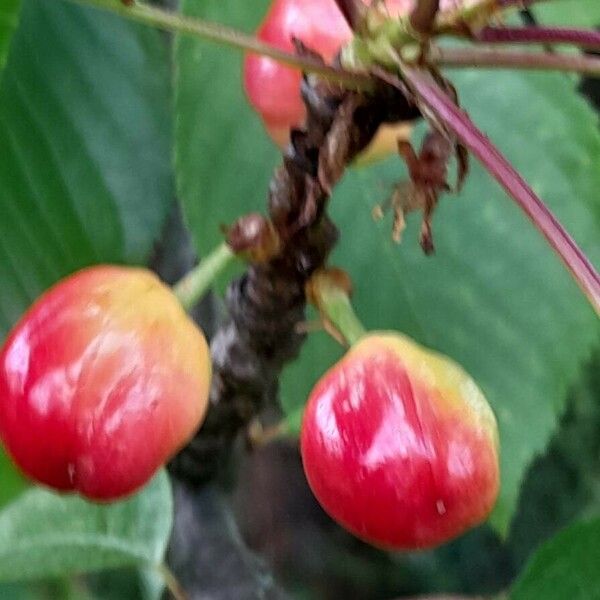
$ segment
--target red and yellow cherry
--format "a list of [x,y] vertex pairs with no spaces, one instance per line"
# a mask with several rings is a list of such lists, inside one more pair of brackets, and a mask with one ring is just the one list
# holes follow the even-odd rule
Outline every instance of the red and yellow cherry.
[[208,347],[203,335],[186,314],[173,293],[150,272],[144,269],[113,266],[96,266],[81,271],[61,281],[39,298],[13,329],[0,352],[0,436],[8,452],[23,472],[35,481],[60,491],[76,491],[92,500],[107,501],[127,496],[145,484],[161,466],[188,441],[198,427],[206,411],[211,372]]
[[[300,40],[309,48],[316,51],[327,61],[331,61],[343,45],[351,40],[352,33],[334,0],[275,0],[256,34],[259,39],[283,50],[294,52],[293,38]],[[269,135],[281,146],[287,144],[290,128],[302,125],[305,115],[305,109],[300,96],[301,74],[299,70],[286,67],[270,58],[251,54],[246,57],[244,65],[244,87],[250,103],[262,118]],[[413,0],[387,0],[385,4],[391,16],[402,14],[413,5]],[[390,132],[387,131],[378,146],[383,143],[390,144]],[[373,149],[373,155],[379,154],[382,149]],[[395,146],[395,137],[391,142]]]
[[369,334],[359,339],[346,355],[323,376],[311,393],[304,415],[301,434],[301,448],[304,470],[313,493],[331,517],[358,537],[376,546],[389,549],[418,549],[436,547],[486,520],[494,505],[499,489],[498,434],[495,418],[480,389],[463,369],[445,356],[427,350],[406,337],[392,332]]

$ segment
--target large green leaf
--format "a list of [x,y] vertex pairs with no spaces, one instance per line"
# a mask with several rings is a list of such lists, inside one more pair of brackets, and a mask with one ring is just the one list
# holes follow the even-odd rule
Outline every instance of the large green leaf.
[[584,27],[594,27],[600,25],[600,3],[596,0],[561,0],[559,1],[547,2],[534,7],[534,12],[541,22],[545,24]]
[[170,133],[169,54],[165,39],[158,33],[97,11],[57,1],[27,0],[23,5],[20,27],[15,35],[0,91],[0,276],[0,338],[36,295],[57,279],[89,263],[114,261],[143,262],[147,256],[172,200],[172,176],[169,164]]
[[[79,588],[76,595],[68,581],[63,579],[59,580],[28,582],[0,582],[0,598],[5,598],[11,600],[91,600],[85,591]],[[104,600],[99,598],[93,600]]]
[[128,500],[111,504],[93,504],[75,496],[59,495],[39,488],[28,491],[0,512],[0,580],[11,581],[87,572],[127,565],[159,565],[163,559],[172,525],[172,501],[171,490],[167,475],[162,470],[143,491]]
[[510,596],[511,600],[565,600],[596,600],[600,598],[600,518],[589,522],[575,524],[553,538],[538,550],[515,585]]
[[[176,112],[175,155],[178,192],[183,204],[185,217],[190,225],[199,251],[205,255],[222,237],[219,226],[229,224],[242,214],[263,209],[266,188],[277,154],[275,147],[267,141],[258,117],[253,113],[244,98],[242,87],[242,54],[219,46],[181,35],[176,42]],[[239,2],[216,0],[182,0],[182,10],[186,13],[233,26],[245,31],[252,31],[266,10],[267,0],[255,2]]]
[[[388,194],[394,181],[406,174],[397,158],[380,166],[350,172],[333,196],[332,211],[343,235],[334,260],[352,273],[358,311],[370,328],[396,328],[460,361],[482,385],[498,416],[502,446],[502,491],[492,522],[505,532],[517,501],[522,475],[534,456],[543,451],[561,413],[567,389],[577,378],[579,369],[600,337],[597,319],[557,258],[531,224],[481,169],[475,165],[461,198],[444,198],[435,220],[437,255],[427,259],[416,246],[418,216],[411,216],[403,245],[397,248],[390,240],[390,222],[373,223],[370,208]],[[572,80],[559,74],[453,73],[464,103],[476,121],[504,151],[549,204],[597,265],[600,261],[600,138],[597,132],[597,118],[585,102],[576,95]],[[178,50],[179,82],[178,178],[192,228],[199,244],[213,236],[216,225],[265,202],[272,157],[266,136],[257,134],[255,117],[249,120],[236,69],[238,57],[223,51],[216,69],[211,49],[181,40]],[[339,356],[339,350],[321,334],[314,334],[297,362],[285,373],[281,399],[290,413],[302,405],[317,377]],[[236,134],[227,144],[226,159],[212,160],[223,131],[219,129],[223,120],[228,123],[225,138]],[[193,154],[190,149],[196,147],[199,165],[186,164],[183,158]],[[219,3],[224,14],[238,4],[230,0]],[[252,20],[241,7],[240,23]],[[202,193],[202,208],[194,201]],[[188,152],[182,152],[182,133]]]
[[6,62],[6,58],[8,54],[10,42],[12,35],[17,26],[19,10],[21,4],[21,0],[3,0],[0,10],[0,81],[3,68]]

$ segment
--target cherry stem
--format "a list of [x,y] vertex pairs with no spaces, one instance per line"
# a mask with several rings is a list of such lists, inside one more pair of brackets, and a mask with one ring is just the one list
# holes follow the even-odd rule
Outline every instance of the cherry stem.
[[473,40],[486,43],[549,44],[568,44],[591,50],[600,50],[600,32],[591,30],[583,30],[570,28],[529,26],[525,27],[495,27],[487,26],[474,34]]
[[517,69],[566,71],[589,75],[600,75],[600,58],[592,57],[576,54],[565,54],[545,52],[521,52],[475,48],[444,48],[437,46],[430,49],[430,60],[439,66],[454,67],[500,68]]
[[317,307],[323,318],[327,319],[343,337],[350,346],[356,343],[366,332],[364,327],[358,318],[351,304],[348,291],[326,272],[317,272],[310,280],[310,299]]
[[354,31],[356,31],[362,22],[367,9],[362,0],[335,0],[338,7],[350,28]]
[[173,292],[180,302],[183,307],[188,311],[192,309],[196,304],[212,286],[215,280],[223,271],[237,256],[226,243],[222,243],[202,260],[201,262],[173,286]]
[[433,31],[434,23],[440,7],[440,0],[418,0],[413,10],[409,16],[409,21],[414,30],[420,34],[427,36]]
[[170,32],[186,34],[271,58],[283,64],[320,75],[330,80],[339,82],[352,89],[369,89],[374,85],[371,79],[366,73],[352,72],[325,64],[316,59],[287,52],[262,42],[255,37],[218,24],[182,15],[136,2],[126,5],[120,0],[68,0],[72,2],[109,11],[127,19]]
[[400,67],[404,81],[433,114],[437,120],[454,133],[459,140],[476,156],[490,174],[497,180],[507,193],[521,208],[536,227],[541,232],[564,263],[596,311],[600,315],[600,276],[582,251],[548,208],[501,153],[474,124],[466,113],[460,109],[435,81],[430,74],[402,63]]

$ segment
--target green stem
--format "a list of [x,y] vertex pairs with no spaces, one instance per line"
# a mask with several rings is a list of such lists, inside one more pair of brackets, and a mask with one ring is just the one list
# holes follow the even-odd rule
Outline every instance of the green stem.
[[349,345],[353,345],[367,332],[355,313],[349,298],[347,291],[335,283],[335,280],[331,279],[326,276],[322,276],[314,280],[312,287],[312,293],[315,297],[316,304],[322,314],[336,329],[345,339]]
[[353,89],[370,89],[373,84],[369,76],[365,73],[349,72],[339,68],[329,66],[316,59],[287,52],[263,42],[254,37],[225,26],[138,3],[126,5],[120,0],[68,0],[72,2],[109,11],[127,19],[170,32],[190,35],[245,51],[269,57],[283,64],[320,75],[330,80],[337,81]]
[[207,291],[213,284],[216,278],[232,261],[236,256],[227,244],[223,243],[214,250],[207,256],[191,271],[185,276],[173,287],[173,291],[182,305],[186,310],[190,310]]
[[366,332],[364,327],[356,315],[348,297],[340,291],[339,294],[332,295],[329,299],[326,309],[329,318],[338,330],[339,330],[350,345],[354,345]]

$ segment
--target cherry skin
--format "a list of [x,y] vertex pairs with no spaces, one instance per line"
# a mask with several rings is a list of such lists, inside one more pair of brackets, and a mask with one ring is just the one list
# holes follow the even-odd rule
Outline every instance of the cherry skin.
[[0,436],[8,452],[23,472],[35,481],[60,491],[76,491],[92,500],[107,501],[127,496],[145,484],[164,463],[188,441],[200,424],[207,407],[211,370],[208,346],[201,332],[188,317],[171,291],[146,269],[112,266],[96,266],[81,271],[61,281],[39,298],[13,329],[0,352]]
[[435,547],[457,536],[485,520],[493,507],[499,490],[498,437],[495,418],[484,396],[472,379],[452,360],[423,348],[408,338],[395,333],[375,333],[361,338],[338,363],[321,378],[310,395],[303,420],[301,436],[301,451],[305,472],[312,491],[332,518],[361,539],[381,548],[411,550]]

